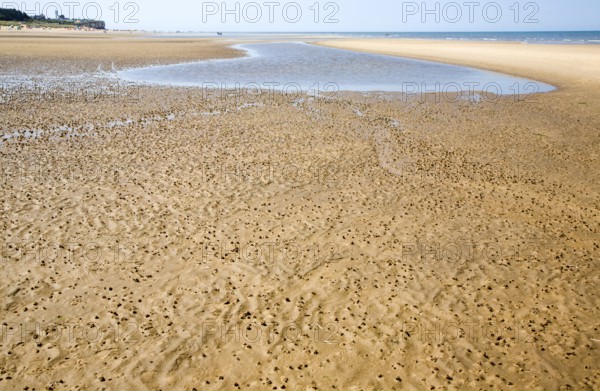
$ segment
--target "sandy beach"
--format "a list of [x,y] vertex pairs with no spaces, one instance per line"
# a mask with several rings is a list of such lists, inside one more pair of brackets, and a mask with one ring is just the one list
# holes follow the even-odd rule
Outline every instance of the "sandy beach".
[[339,93],[332,99],[277,94],[206,93],[203,89],[134,85],[117,80],[113,71],[130,67],[239,56],[231,41],[71,34],[4,33],[0,33],[0,75],[5,80],[38,80],[39,86],[23,83],[16,93],[3,89],[0,116],[1,226],[0,389],[198,389],[356,390],[503,389],[594,390],[600,383],[599,265],[600,247],[600,46],[393,40],[328,40],[321,45],[472,66],[542,81],[559,87],[551,93],[478,100],[374,93]]

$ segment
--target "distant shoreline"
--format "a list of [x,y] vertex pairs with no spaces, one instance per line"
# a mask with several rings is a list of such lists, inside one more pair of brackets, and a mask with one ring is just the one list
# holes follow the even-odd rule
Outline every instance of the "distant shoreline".
[[[155,38],[165,38],[172,39],[183,38],[187,39],[196,38],[239,39],[302,38],[310,39],[314,38],[341,39],[400,39],[446,41],[467,42],[512,42],[526,44],[568,45],[600,45],[600,31],[545,31],[517,32],[384,32],[239,32],[195,31],[168,31],[125,29],[104,29],[84,28],[73,25],[43,24],[39,21],[34,21],[37,25],[31,25],[31,21],[24,23],[29,26],[19,31],[96,31],[100,33],[109,32],[123,32]],[[11,24],[15,30],[17,26],[25,24],[22,22],[12,22],[0,21],[0,30],[4,32]]]

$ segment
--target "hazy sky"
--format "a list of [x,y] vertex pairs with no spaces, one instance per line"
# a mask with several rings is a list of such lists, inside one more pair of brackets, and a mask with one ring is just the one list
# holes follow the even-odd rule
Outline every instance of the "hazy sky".
[[376,31],[518,31],[563,30],[600,30],[600,0],[562,0],[522,1],[512,0],[480,1],[460,0],[454,1],[344,0],[332,1],[302,0],[290,1],[282,0],[232,1],[152,0],[124,1],[106,0],[84,1],[59,0],[55,1],[8,1],[0,0],[2,8],[17,8],[30,14],[46,12],[46,16],[54,16],[54,10],[58,8],[67,17],[101,19],[107,22],[107,27],[113,29],[136,29],[174,31],[268,31],[311,32]]

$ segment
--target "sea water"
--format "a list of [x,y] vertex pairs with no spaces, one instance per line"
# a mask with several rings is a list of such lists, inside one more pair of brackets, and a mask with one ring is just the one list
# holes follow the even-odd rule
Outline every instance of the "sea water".
[[128,81],[154,83],[164,85],[233,89],[240,88],[256,88],[283,91],[357,91],[361,92],[376,91],[413,93],[436,92],[480,91],[501,95],[527,94],[550,91],[556,88],[545,83],[472,68],[384,55],[364,53],[332,48],[327,48],[299,42],[238,44],[234,47],[245,51],[247,56],[233,59],[212,60],[170,65],[129,69],[119,72],[119,77]]

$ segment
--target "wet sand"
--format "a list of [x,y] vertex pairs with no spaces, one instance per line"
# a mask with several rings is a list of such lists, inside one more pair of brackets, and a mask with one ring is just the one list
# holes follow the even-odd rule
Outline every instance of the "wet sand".
[[[47,72],[69,80],[82,73],[95,84],[82,92],[71,88],[52,95],[25,89],[1,108],[0,125],[3,135],[14,135],[0,146],[2,251],[0,389],[134,388],[139,389],[594,389],[600,381],[598,305],[600,117],[594,49],[530,47],[517,64],[511,56],[517,45],[475,44],[482,58],[466,57],[460,42],[429,43],[426,58],[471,64],[537,79],[561,87],[554,93],[478,100],[384,94],[337,94],[332,100],[275,94],[206,94],[201,90],[117,84],[108,70],[141,65],[240,55],[219,41],[110,38],[0,38],[1,75],[22,73],[32,76]],[[555,50],[566,64],[581,63],[578,73],[544,60]],[[412,52],[393,45],[384,50],[419,57],[423,53]],[[361,48],[360,43],[336,41],[334,45]]]

